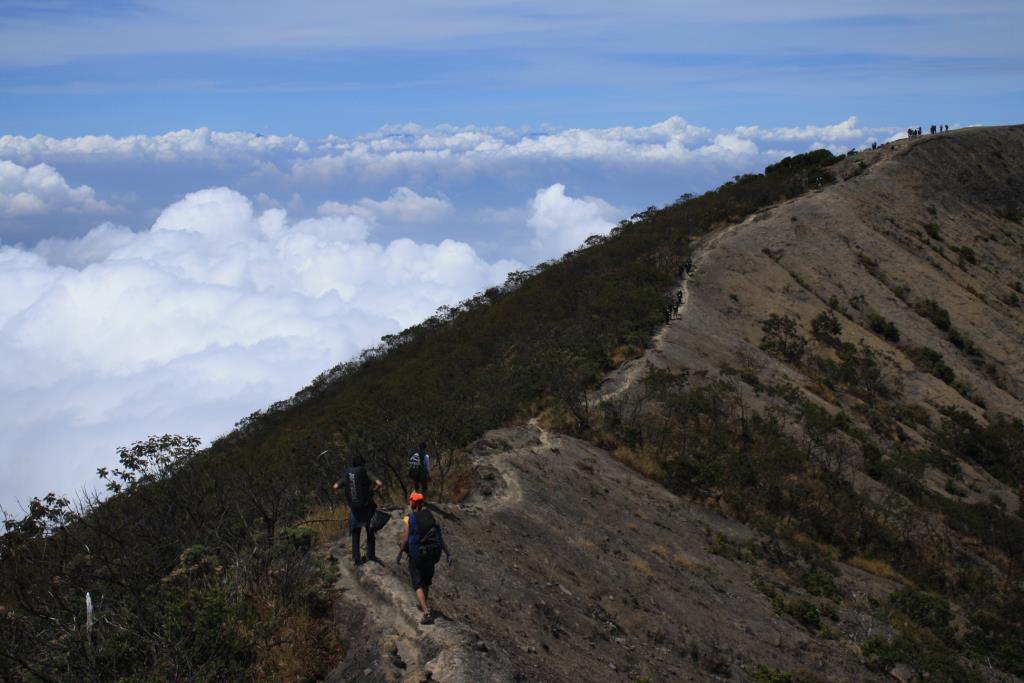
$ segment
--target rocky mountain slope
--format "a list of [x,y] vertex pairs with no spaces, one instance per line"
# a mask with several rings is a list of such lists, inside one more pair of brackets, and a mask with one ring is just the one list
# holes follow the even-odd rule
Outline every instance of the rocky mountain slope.
[[[357,681],[1017,680],[1013,609],[1022,592],[1021,447],[1013,420],[1024,418],[1024,232],[1020,220],[1024,189],[1024,127],[959,131],[894,143],[846,158],[834,167],[837,182],[719,228],[695,244],[693,273],[680,282],[682,305],[643,355],[625,363],[587,397],[592,424],[574,427],[584,439],[555,433],[542,425],[566,426],[554,416],[491,432],[468,450],[475,490],[463,503],[435,506],[459,559],[453,568],[439,570],[433,599],[445,617],[421,627],[403,566],[340,564],[339,626],[349,652],[329,680]],[[724,386],[737,397],[744,441],[750,416],[778,416],[779,438],[793,439],[807,464],[780,479],[782,487],[813,469],[871,511],[873,528],[891,532],[918,564],[850,550],[831,528],[820,533],[756,507],[743,511],[722,483],[691,485],[668,454],[684,448],[652,444],[652,423],[672,418],[657,382],[683,376],[694,390]],[[393,521],[378,544],[388,549],[401,526]],[[333,547],[333,557],[347,558],[347,547]]]
[[[839,158],[822,149],[788,159],[702,194],[638,213],[603,236],[437,314],[324,373],[293,397],[248,416],[208,448],[187,436],[153,436],[118,450],[120,466],[100,473],[110,494],[71,499],[54,493],[32,500],[23,518],[4,518],[0,546],[0,680],[666,681],[1003,681],[1024,677],[1024,430],[1022,392],[1024,265],[1024,126],[930,135]],[[392,502],[405,500],[408,448],[426,438],[437,460],[431,495],[458,561],[439,570],[432,599],[443,616],[433,625],[420,625],[405,568],[391,561],[401,524],[392,520],[378,543],[384,563],[350,567],[334,481],[352,455],[366,456]]]
[[[389,562],[350,567],[347,548],[341,542],[330,550],[340,561],[340,620],[350,648],[348,658],[327,680],[340,681],[627,681],[745,680],[761,666],[784,671],[806,669],[818,672],[825,680],[884,680],[864,669],[848,640],[886,632],[887,626],[853,608],[835,607],[834,627],[848,636],[833,640],[815,638],[793,618],[773,611],[772,603],[752,582],[776,583],[773,572],[799,571],[806,562],[771,540],[699,504],[674,495],[582,440],[548,433],[534,424],[494,431],[474,445],[472,454],[480,487],[465,504],[433,506],[457,557],[453,567],[439,566],[432,596],[442,616],[433,625],[421,626],[405,567]],[[898,584],[845,565],[832,580],[839,591],[856,602],[882,598]],[[390,559],[402,527],[397,518],[378,537],[379,555]],[[801,589],[787,599],[810,595]]]

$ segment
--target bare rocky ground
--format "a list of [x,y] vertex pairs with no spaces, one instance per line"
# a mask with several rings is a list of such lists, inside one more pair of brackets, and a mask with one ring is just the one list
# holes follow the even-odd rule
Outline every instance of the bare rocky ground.
[[[585,442],[544,431],[535,423],[493,431],[471,447],[469,456],[476,473],[476,490],[466,503],[434,507],[457,559],[453,567],[439,566],[431,600],[443,616],[433,625],[421,626],[405,565],[393,563],[402,523],[396,518],[377,536],[381,563],[350,567],[347,538],[327,548],[339,561],[339,628],[348,653],[328,681],[674,681],[747,680],[759,665],[783,671],[806,670],[827,681],[913,680],[898,669],[886,677],[865,668],[858,646],[871,636],[889,636],[888,626],[872,617],[870,603],[889,594],[898,584],[839,562],[835,582],[843,596],[821,630],[810,631],[769,599],[798,602],[809,598],[792,578],[805,562],[792,551],[700,504],[674,495]],[[988,193],[991,171],[1024,178],[1024,127],[959,131],[900,142],[846,159],[836,169],[841,181],[713,232],[696,246],[694,275],[682,283],[685,301],[676,320],[662,329],[649,352],[610,375],[593,400],[627,399],[642,390],[647,366],[689,370],[693,378],[756,375],[761,383],[788,382],[828,409],[857,413],[855,397],[824,392],[811,379],[760,351],[761,322],[772,313],[794,317],[808,337],[810,321],[834,298],[850,316],[843,319],[843,339],[875,350],[889,375],[899,379],[904,401],[936,414],[941,406],[955,406],[984,420],[1000,413],[1024,418],[1024,310],[1012,297],[1024,275],[1024,227],[994,211]],[[937,301],[982,354],[970,358],[950,342],[947,334],[913,311],[923,297]],[[964,461],[967,503],[998,496],[1015,512],[1021,495]],[[940,352],[965,390],[961,392],[914,366],[907,350],[922,345]],[[879,314],[899,328],[900,342],[891,343],[869,329],[868,314]],[[745,397],[757,408],[772,400],[743,385]],[[933,472],[932,487],[941,493],[944,477]],[[907,438],[922,438],[908,425]]]
[[[783,382],[801,387],[805,396],[829,409],[856,414],[857,398],[820,391],[811,379],[760,350],[761,323],[773,313],[796,318],[803,336],[810,338],[810,321],[836,300],[844,311],[842,340],[870,348],[902,392],[904,404],[922,407],[936,420],[940,407],[956,407],[983,421],[998,414],[1024,418],[1024,293],[1024,225],[996,214],[990,194],[993,174],[1005,175],[1024,188],[1024,126],[969,129],[897,142],[844,159],[836,168],[841,181],[714,231],[696,246],[694,275],[681,284],[685,301],[676,320],[662,329],[651,350],[609,376],[596,397],[641,392],[647,365],[670,369],[688,368],[695,377],[756,376],[763,383]],[[1012,512],[1020,508],[1019,494],[961,460],[967,478],[967,503],[1000,496]],[[981,355],[969,356],[951,342],[948,334],[914,311],[914,304],[929,298],[948,311],[953,326],[974,343]],[[938,351],[968,395],[917,367],[907,353],[916,346]],[[893,323],[901,336],[896,344],[869,329],[869,315],[876,314]],[[761,409],[767,401],[740,381],[748,402]],[[940,491],[945,478],[932,472],[932,487]],[[909,438],[921,440],[910,424],[903,427]],[[964,246],[973,254],[974,264],[962,256]]]
[[[776,615],[769,599],[752,584],[756,575],[773,584],[772,575],[794,561],[784,549],[727,518],[674,495],[585,442],[528,425],[493,431],[474,445],[471,455],[477,468],[479,490],[464,504],[434,506],[457,559],[452,567],[438,566],[432,599],[443,616],[432,625],[421,626],[405,567],[392,561],[402,525],[395,519],[378,536],[378,554],[391,557],[383,563],[351,567],[346,543],[330,549],[340,559],[341,623],[349,649],[347,660],[327,680],[342,681],[648,681],[742,680],[760,664],[782,670],[809,669],[835,681],[882,680],[862,668],[854,644],[886,628],[858,611],[837,607],[836,640],[817,639],[791,617]],[[893,584],[846,566],[836,582],[854,603],[889,593]]]

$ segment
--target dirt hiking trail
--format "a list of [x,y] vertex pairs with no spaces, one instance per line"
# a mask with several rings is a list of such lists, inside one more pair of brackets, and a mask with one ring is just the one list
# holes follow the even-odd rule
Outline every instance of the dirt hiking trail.
[[[347,537],[332,545],[330,552],[339,559],[339,627],[345,638],[348,656],[327,681],[442,681],[456,683],[548,681],[701,681],[737,675],[762,663],[784,669],[810,665],[835,674],[834,680],[874,680],[844,643],[821,645],[791,619],[775,614],[768,599],[750,586],[758,554],[781,563],[792,561],[781,548],[725,517],[676,496],[619,463],[602,450],[577,439],[546,432],[535,423],[490,432],[471,447],[477,491],[463,504],[431,506],[456,559],[453,567],[439,564],[430,598],[440,616],[433,625],[421,625],[406,566],[393,563],[402,527],[398,512],[376,539],[381,563],[351,567]],[[890,584],[848,567],[839,579],[852,593],[883,595]],[[840,609],[839,619],[863,637],[876,626]]]

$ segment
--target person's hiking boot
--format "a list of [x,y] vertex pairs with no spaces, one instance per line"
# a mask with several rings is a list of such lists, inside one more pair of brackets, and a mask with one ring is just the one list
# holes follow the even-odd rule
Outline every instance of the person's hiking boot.
[[434,623],[435,619],[435,614],[431,611],[427,611],[423,616],[421,620],[421,624],[425,625],[429,625]]

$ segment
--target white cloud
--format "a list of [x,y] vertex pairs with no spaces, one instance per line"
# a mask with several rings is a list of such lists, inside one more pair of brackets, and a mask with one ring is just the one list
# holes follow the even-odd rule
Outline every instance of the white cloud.
[[24,167],[10,161],[0,160],[0,216],[15,217],[43,214],[52,211],[84,212],[97,213],[110,211],[111,207],[106,202],[96,199],[94,190],[86,185],[71,187],[57,170],[47,164],[39,164],[29,167]]
[[245,196],[222,187],[193,192],[165,209],[147,231],[137,232],[107,223],[74,240],[45,239],[32,250],[0,246],[0,453],[4,457],[0,501],[4,506],[54,487],[65,492],[88,480],[94,467],[111,463],[114,447],[159,431],[189,432],[210,438],[226,431],[236,419],[293,393],[321,371],[375,343],[381,336],[422,320],[443,304],[451,304],[502,280],[518,264],[511,261],[486,262],[469,245],[449,239],[432,244],[400,239],[383,245],[367,241],[369,226],[358,216],[327,216],[295,221],[277,207],[259,213]]
[[325,179],[346,173],[384,175],[417,169],[443,166],[447,173],[471,173],[479,168],[517,162],[563,160],[592,161],[607,163],[660,163],[683,164],[698,159],[696,148],[713,134],[710,130],[689,123],[681,117],[675,116],[650,126],[566,130],[541,133],[500,127],[491,128],[442,126],[427,128],[412,124],[383,128],[375,133],[350,139],[331,136],[315,147],[320,155],[294,160],[290,173],[299,180]]
[[422,196],[407,187],[400,187],[395,189],[387,199],[378,201],[368,198],[364,198],[353,204],[346,204],[335,201],[324,202],[318,209],[318,213],[323,216],[357,217],[372,222],[379,220],[393,220],[405,223],[431,223],[450,214],[455,210],[450,201],[441,197]]
[[[827,145],[852,146],[893,134],[892,128],[860,128],[854,115],[835,124],[774,128],[751,125],[716,131],[674,116],[650,125],[551,130],[499,127],[403,124],[352,137],[329,136],[311,141],[292,135],[262,135],[245,132],[217,132],[204,128],[176,131],[154,136],[87,136],[71,138],[0,136],[0,158],[19,160],[22,164],[56,160],[92,164],[128,161],[156,163],[217,161],[267,190],[267,184],[299,185],[333,182],[341,178],[362,185],[398,187],[388,199],[322,205],[322,213],[383,217],[406,222],[435,220],[450,210],[446,197],[420,195],[405,184],[451,180],[465,184],[486,171],[523,176],[523,169],[563,162],[605,167],[699,169],[710,166],[775,160],[761,148],[777,149],[780,143],[808,143],[819,141]],[[261,206],[274,201],[253,193]],[[215,166],[201,166],[205,173]]]
[[735,128],[735,135],[745,138],[778,141],[818,141],[823,143],[854,142],[869,139],[874,135],[891,134],[894,129],[890,128],[857,128],[857,116],[850,116],[845,120],[832,125],[820,126],[811,125],[800,127],[787,127],[771,129],[764,129],[758,126],[740,126]]
[[565,195],[565,185],[557,183],[547,188],[539,190],[529,204],[528,224],[534,231],[533,245],[542,258],[550,258],[580,246],[588,236],[607,234],[614,225],[615,218],[620,215],[620,211],[599,198],[591,197],[575,198]]
[[184,129],[154,136],[136,135],[121,137],[91,135],[69,138],[57,138],[41,135],[29,137],[10,135],[0,136],[0,158],[28,160],[43,159],[91,158],[104,159],[148,159],[171,161],[183,158],[215,159],[220,158],[260,156],[275,152],[303,154],[309,151],[308,143],[295,135],[265,135],[247,132],[218,132],[202,127],[195,129]]
[[[196,130],[154,136],[59,138],[0,137],[1,186],[0,229],[34,248],[0,247],[0,459],[0,502],[44,491],[51,471],[63,472],[52,484],[67,491],[112,457],[113,447],[154,432],[173,431],[217,435],[239,417],[286,396],[321,371],[390,333],[499,280],[516,264],[498,259],[513,255],[524,263],[554,257],[609,229],[622,216],[688,191],[700,191],[736,174],[753,171],[820,141],[842,151],[863,141],[840,136],[866,133],[853,119],[828,126],[782,129],[710,130],[673,117],[649,126],[534,130],[470,126],[390,126],[363,136],[317,140]],[[99,222],[89,210],[109,209],[97,196],[120,203],[117,224]],[[48,163],[58,159],[62,173],[87,178],[90,186],[71,187]],[[418,221],[416,241],[390,238]]]

